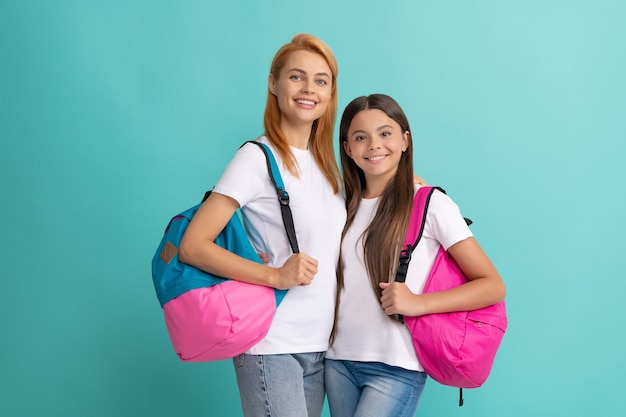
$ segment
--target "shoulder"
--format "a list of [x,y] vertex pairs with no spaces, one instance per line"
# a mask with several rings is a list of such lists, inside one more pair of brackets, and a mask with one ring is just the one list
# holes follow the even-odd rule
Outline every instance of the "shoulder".
[[467,225],[459,207],[449,195],[439,190],[435,189],[431,196],[428,208],[424,234],[439,241],[446,249],[457,241],[464,239],[472,235]]
[[269,147],[269,144],[261,140],[262,138],[257,139],[244,142],[236,151],[235,155],[241,157],[257,157],[264,154],[259,144],[264,144]]
[[430,204],[433,209],[440,210],[448,211],[460,214],[460,208],[450,196],[446,193],[438,189],[435,189],[432,195]]
[[[448,194],[438,188],[434,188],[431,194],[428,205],[428,215],[434,214],[440,212],[446,212],[459,213],[460,215],[460,210],[458,206]],[[430,188],[427,186],[423,186],[418,184],[414,184],[415,196],[419,190],[423,188]]]
[[244,205],[258,194],[263,187],[266,178],[268,178],[268,167],[265,156],[260,148],[253,144],[245,143],[238,148],[233,157],[227,165],[219,180],[214,188],[215,191],[233,198],[239,202],[240,206]]
[[[262,150],[259,146],[248,142],[258,142],[263,143],[260,139],[254,141],[245,142],[238,148],[229,164],[231,169],[235,166],[238,170],[242,170],[246,172],[255,172],[268,169],[267,168],[266,158]],[[269,146],[266,142],[265,144]]]

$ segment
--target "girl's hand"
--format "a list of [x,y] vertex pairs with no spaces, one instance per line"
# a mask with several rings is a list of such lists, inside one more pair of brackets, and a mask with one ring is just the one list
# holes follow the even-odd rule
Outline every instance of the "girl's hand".
[[267,253],[261,252],[259,252],[257,253],[261,260],[264,265],[267,265],[269,262],[269,257]]
[[417,316],[423,314],[419,299],[420,296],[411,292],[408,288],[405,283],[394,282],[392,283],[380,283],[379,285],[383,290],[381,300],[381,305],[384,310],[385,314],[390,315],[399,314],[407,316]]

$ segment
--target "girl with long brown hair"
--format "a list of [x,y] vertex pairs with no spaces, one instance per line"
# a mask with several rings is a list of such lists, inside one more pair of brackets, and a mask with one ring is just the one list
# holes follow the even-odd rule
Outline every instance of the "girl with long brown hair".
[[[326,386],[331,415],[335,417],[407,417],[414,416],[427,377],[416,356],[408,329],[396,319],[398,315],[410,316],[476,309],[497,303],[505,297],[505,287],[496,269],[473,237],[458,207],[449,197],[438,191],[431,197],[422,243],[414,250],[407,274],[406,283],[393,282],[410,217],[414,195],[420,185],[414,184],[412,135],[406,115],[395,100],[383,94],[357,97],[345,109],[340,124],[339,141],[347,205],[347,219],[342,238],[340,262],[338,270],[338,298],[332,344],[326,355]],[[436,293],[420,294],[440,245],[448,250],[470,281],[452,290]]]

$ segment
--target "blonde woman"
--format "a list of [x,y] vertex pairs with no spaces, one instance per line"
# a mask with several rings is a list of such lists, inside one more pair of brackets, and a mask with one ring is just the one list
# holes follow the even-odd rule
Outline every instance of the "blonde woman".
[[[324,399],[324,370],[323,361],[333,323],[336,288],[336,273],[341,235],[346,218],[345,202],[340,190],[341,179],[334,155],[333,134],[337,105],[337,64],[334,56],[326,44],[312,35],[299,34],[278,50],[271,64],[264,121],[265,133],[258,140],[269,145],[275,155],[289,196],[298,241],[301,253],[293,255],[286,236],[274,188],[269,178],[264,157],[256,146],[247,145],[238,150],[210,195],[191,222],[181,243],[179,256],[182,261],[209,272],[251,283],[289,290],[277,311],[267,336],[247,352],[233,359],[244,415],[248,417],[308,417],[321,415]],[[241,209],[250,239],[258,252],[266,254],[268,263],[262,265],[241,258],[212,243],[237,208]]]

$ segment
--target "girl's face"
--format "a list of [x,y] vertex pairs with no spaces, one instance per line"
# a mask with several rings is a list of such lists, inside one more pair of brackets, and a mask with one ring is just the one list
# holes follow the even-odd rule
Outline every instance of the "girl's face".
[[364,173],[368,190],[372,185],[376,188],[383,187],[395,176],[402,154],[408,147],[409,131],[403,133],[399,124],[382,111],[377,109],[369,109],[358,112],[351,121],[348,131],[347,139],[343,143],[344,149],[347,154]]
[[332,73],[324,58],[320,55],[308,51],[300,50],[290,54],[276,81],[270,74],[269,81],[270,91],[276,96],[281,113],[281,123],[293,127],[299,127],[303,125],[310,125],[325,113],[332,95]]

